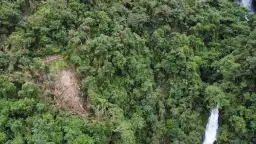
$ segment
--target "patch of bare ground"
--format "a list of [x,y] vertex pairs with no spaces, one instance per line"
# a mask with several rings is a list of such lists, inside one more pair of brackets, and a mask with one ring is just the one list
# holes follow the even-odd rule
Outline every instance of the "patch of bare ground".
[[56,60],[61,58],[61,55],[57,55],[53,56],[48,56],[42,59],[44,63],[45,62],[46,63],[51,61]]
[[[66,68],[59,71],[56,77],[56,78],[54,86],[51,88],[51,92],[54,96],[54,98],[57,107],[65,111],[66,111],[70,112],[74,114],[78,114],[82,115],[86,114],[89,109],[89,104],[86,104],[80,96],[79,82],[77,78],[77,74],[75,70],[75,68]],[[49,56],[42,59],[43,62],[46,63],[60,59],[63,56],[59,55],[55,55],[53,56]]]
[[87,114],[87,112],[83,104],[84,103],[81,97],[80,98],[79,84],[78,86],[77,74],[75,70],[71,68],[69,69],[65,69],[60,71],[57,77],[56,83],[54,91],[55,99],[57,107],[58,107],[66,111],[77,114]]
[[56,84],[54,90],[55,99],[57,107],[58,107],[66,111],[77,114],[87,114],[86,106],[85,106],[83,101],[81,97],[80,98],[80,94],[78,82],[77,75],[76,71],[72,68],[68,69],[65,69],[60,71],[57,77]]

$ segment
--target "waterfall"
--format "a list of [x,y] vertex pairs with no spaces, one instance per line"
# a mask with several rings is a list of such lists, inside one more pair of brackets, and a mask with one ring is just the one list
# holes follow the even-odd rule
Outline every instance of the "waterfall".
[[216,108],[211,111],[211,114],[208,120],[208,123],[207,124],[205,133],[204,138],[203,144],[214,144],[212,143],[216,142],[217,138],[218,120],[219,113],[218,109],[218,105]]
[[240,1],[241,5],[242,5],[247,8],[250,9],[251,12],[255,11],[254,10],[252,2],[252,0],[242,0]]

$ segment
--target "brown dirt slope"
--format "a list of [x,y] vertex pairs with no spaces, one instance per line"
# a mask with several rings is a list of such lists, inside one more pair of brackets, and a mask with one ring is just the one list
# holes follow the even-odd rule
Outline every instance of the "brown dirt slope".
[[67,111],[78,114],[86,114],[86,110],[83,107],[83,102],[79,95],[79,88],[78,84],[77,75],[76,71],[73,69],[67,69],[60,71],[60,72],[57,79],[55,89],[55,100],[57,104],[58,107],[66,111]]
[[[56,79],[54,88],[51,89],[51,91],[54,95],[54,97],[57,107],[69,112],[77,114],[87,114],[87,110],[89,106],[88,104],[86,105],[84,105],[84,103],[81,97],[80,96],[79,86],[78,83],[77,74],[74,68],[67,68],[69,69],[64,69],[59,72]],[[44,63],[46,63],[62,58],[62,56],[60,55],[56,55],[52,56],[49,56],[42,59]]]
[[53,56],[49,56],[42,59],[44,63],[45,62],[46,63],[51,61],[56,60],[61,58],[61,55],[57,55]]

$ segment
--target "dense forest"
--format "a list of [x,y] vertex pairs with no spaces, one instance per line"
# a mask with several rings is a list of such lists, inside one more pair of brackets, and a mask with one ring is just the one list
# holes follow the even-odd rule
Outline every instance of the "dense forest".
[[[0,143],[7,144],[169,144],[197,144],[202,143],[202,138],[211,109],[218,105],[220,113],[217,144],[256,144],[256,15],[248,14],[249,10],[242,6],[235,0],[0,0]],[[79,92],[85,112],[69,111],[58,106],[53,89],[58,78],[59,71],[72,67],[77,74]],[[58,56],[62,58],[49,62],[43,60],[50,56]]]

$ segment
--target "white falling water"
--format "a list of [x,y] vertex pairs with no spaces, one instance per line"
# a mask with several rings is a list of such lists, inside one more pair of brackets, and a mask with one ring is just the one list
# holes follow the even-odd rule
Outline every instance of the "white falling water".
[[252,2],[252,0],[241,0],[241,4],[245,7],[247,7],[247,8],[251,10],[249,11],[253,11]]
[[219,111],[218,110],[218,105],[216,108],[211,111],[211,114],[208,120],[208,122],[206,128],[203,144],[212,144],[217,140],[217,136],[218,122]]

